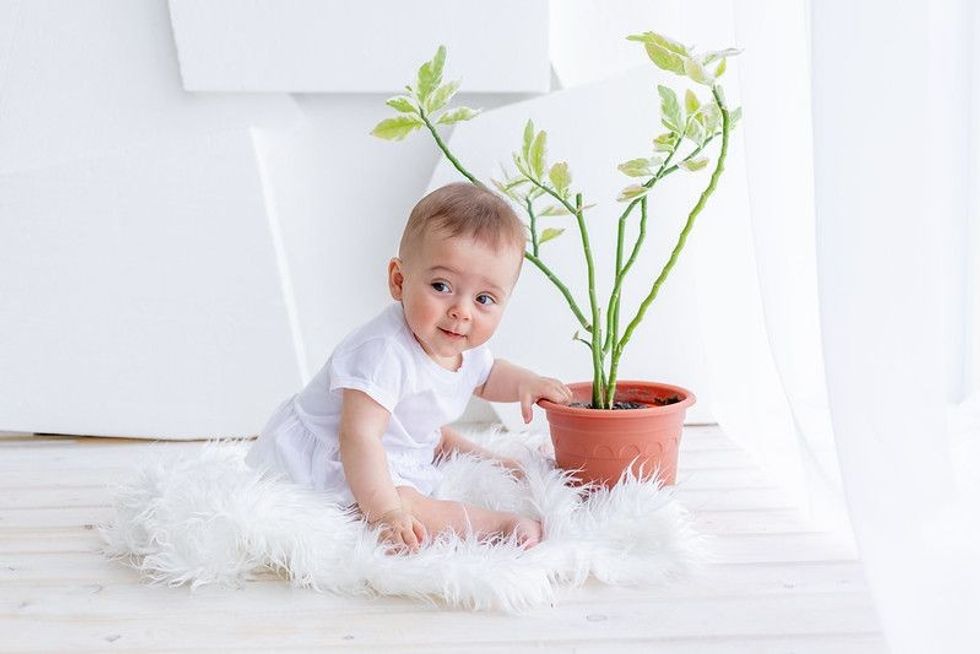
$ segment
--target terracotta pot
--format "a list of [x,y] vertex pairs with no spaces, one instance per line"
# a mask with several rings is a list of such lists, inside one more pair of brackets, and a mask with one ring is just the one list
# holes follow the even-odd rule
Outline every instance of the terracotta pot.
[[[582,469],[575,476],[582,482],[596,482],[605,485],[615,484],[626,469],[632,465],[633,472],[648,477],[658,468],[660,477],[667,486],[675,483],[679,445],[686,409],[695,403],[695,394],[683,388],[662,383],[626,380],[617,382],[616,400],[649,404],[647,408],[614,410],[569,407],[543,400],[538,403],[546,411],[558,466],[566,470]],[[591,402],[591,381],[568,384],[576,402]],[[681,401],[657,407],[655,399],[679,396]]]

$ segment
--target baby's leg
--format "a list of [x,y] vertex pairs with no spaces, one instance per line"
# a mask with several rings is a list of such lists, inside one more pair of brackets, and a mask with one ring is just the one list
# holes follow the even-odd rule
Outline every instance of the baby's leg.
[[451,530],[461,535],[468,533],[472,529],[479,539],[498,534],[508,536],[515,534],[519,543],[526,548],[532,547],[540,542],[542,535],[541,522],[511,513],[495,511],[459,502],[438,500],[423,495],[413,488],[406,486],[397,486],[397,490],[405,507],[422,523],[428,533],[433,536],[446,530]]

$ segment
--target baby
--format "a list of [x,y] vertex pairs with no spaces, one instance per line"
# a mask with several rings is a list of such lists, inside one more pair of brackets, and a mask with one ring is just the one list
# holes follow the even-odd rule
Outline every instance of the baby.
[[388,263],[388,287],[395,302],[343,340],[311,382],[277,409],[246,457],[250,466],[277,468],[299,484],[332,492],[357,507],[370,524],[380,524],[382,537],[395,548],[416,551],[427,536],[450,530],[463,535],[472,529],[478,537],[513,536],[523,547],[533,547],[543,536],[540,522],[519,515],[431,497],[441,478],[434,461],[455,451],[496,461],[519,477],[523,473],[517,460],[497,457],[444,425],[460,418],[472,394],[494,402],[520,402],[525,423],[530,421],[532,404],[542,398],[557,402],[569,402],[572,392],[562,383],[492,357],[486,344],[497,328],[520,272],[525,244],[524,226],[508,204],[493,192],[469,183],[453,183],[431,192],[414,206],[402,236],[398,256]]

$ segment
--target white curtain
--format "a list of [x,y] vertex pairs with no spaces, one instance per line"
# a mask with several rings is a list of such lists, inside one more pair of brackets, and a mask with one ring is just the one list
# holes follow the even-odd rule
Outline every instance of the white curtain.
[[[977,224],[980,123],[980,47],[977,43],[979,12],[968,0],[894,2],[834,0],[750,1],[733,4],[737,44],[745,49],[737,68],[744,115],[743,135],[755,266],[769,349],[781,386],[778,398],[735,388],[728,394],[758,398],[733,413],[718,412],[719,424],[737,432],[759,405],[784,405],[792,423],[782,435],[784,458],[790,470],[802,471],[801,486],[817,518],[835,518],[846,508],[890,648],[896,652],[958,652],[980,644],[980,496],[975,469],[980,462],[980,399],[977,395],[980,352],[980,229]],[[756,448],[780,439],[776,434],[756,435]],[[738,357],[721,358],[713,366],[732,366]],[[762,433],[779,424],[759,422]]]

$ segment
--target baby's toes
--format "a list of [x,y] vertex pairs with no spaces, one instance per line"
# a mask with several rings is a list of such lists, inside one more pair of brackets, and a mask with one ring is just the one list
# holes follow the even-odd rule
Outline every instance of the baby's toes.
[[535,546],[541,542],[543,532],[541,522],[527,518],[521,518],[519,521],[515,530],[517,537],[517,541],[525,550]]

